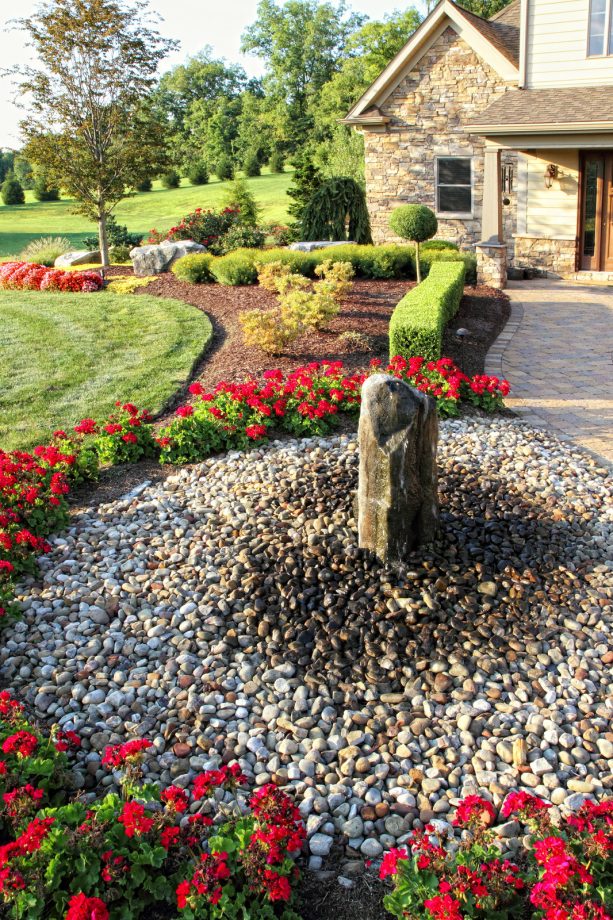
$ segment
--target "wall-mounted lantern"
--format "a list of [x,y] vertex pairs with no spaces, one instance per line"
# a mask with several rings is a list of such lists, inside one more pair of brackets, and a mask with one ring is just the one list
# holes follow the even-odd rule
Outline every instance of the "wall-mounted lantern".
[[544,175],[545,183],[545,187],[548,189],[552,188],[554,180],[557,180],[559,176],[559,169],[557,164],[549,163],[546,168]]

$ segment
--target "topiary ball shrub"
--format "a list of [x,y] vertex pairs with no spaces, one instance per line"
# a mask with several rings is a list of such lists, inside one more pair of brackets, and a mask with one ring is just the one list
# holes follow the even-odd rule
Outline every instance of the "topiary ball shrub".
[[136,191],[141,192],[150,192],[152,189],[152,181],[149,177],[139,182],[136,186]]
[[224,155],[219,158],[215,170],[217,178],[222,181],[234,179],[234,165],[231,159],[228,156]]
[[209,173],[205,164],[201,162],[197,162],[191,165],[187,173],[187,178],[192,185],[198,186],[207,184],[209,181]]
[[211,270],[216,280],[221,284],[227,286],[253,285],[257,283],[258,277],[258,270],[255,264],[253,251],[238,250],[216,259],[213,264]]
[[161,181],[163,186],[167,189],[177,189],[180,185],[180,178],[179,173],[175,170],[170,170],[161,176]]
[[171,268],[172,273],[179,279],[193,284],[214,283],[216,279],[212,273],[211,268],[214,257],[207,253],[194,253],[181,258],[174,263]]
[[389,223],[392,230],[400,237],[415,243],[415,253],[417,282],[421,283],[421,273],[419,261],[420,256],[419,247],[420,243],[427,241],[435,235],[438,229],[438,222],[436,216],[432,210],[424,205],[408,204],[396,208],[391,214]]
[[14,175],[8,175],[2,185],[1,194],[4,205],[19,205],[25,203],[25,195],[21,184]]

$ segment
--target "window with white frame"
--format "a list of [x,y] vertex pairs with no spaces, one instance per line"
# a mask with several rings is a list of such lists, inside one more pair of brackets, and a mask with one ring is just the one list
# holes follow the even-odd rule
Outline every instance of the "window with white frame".
[[473,209],[473,171],[472,158],[455,156],[445,157],[436,157],[436,210],[439,215],[472,215]]
[[601,56],[613,54],[613,0],[590,0],[588,35],[588,56]]

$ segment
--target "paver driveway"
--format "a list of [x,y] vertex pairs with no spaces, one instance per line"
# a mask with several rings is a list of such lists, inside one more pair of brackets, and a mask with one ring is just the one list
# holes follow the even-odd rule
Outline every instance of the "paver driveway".
[[488,372],[501,374],[511,381],[512,392],[505,404],[534,424],[544,424],[613,463],[613,287],[588,286],[566,281],[537,280],[510,283],[508,291],[513,303],[513,313],[510,323],[488,357]]

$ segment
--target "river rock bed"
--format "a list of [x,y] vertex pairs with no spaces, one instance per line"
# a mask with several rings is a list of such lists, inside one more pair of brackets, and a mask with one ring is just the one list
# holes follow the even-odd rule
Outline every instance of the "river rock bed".
[[280,442],[265,448],[213,458],[120,500],[74,516],[69,531],[52,539],[53,551],[41,561],[42,578],[22,585],[23,618],[5,630],[0,658],[2,681],[26,700],[37,717],[77,731],[84,741],[78,756],[84,788],[115,783],[99,763],[105,745],[142,736],[154,741],[148,763],[151,779],[185,786],[194,773],[237,758],[256,785],[274,781],[295,792],[307,824],[312,867],[319,868],[337,836],[354,853],[373,859],[426,820],[446,818],[458,796],[481,791],[499,805],[509,789],[528,788],[559,806],[613,789],[612,596],[612,483],[609,473],[591,458],[546,433],[510,419],[465,419],[442,422],[439,455],[442,532],[435,544],[409,558],[402,570],[387,569],[357,547],[353,504],[357,480],[357,446],[353,436]]

